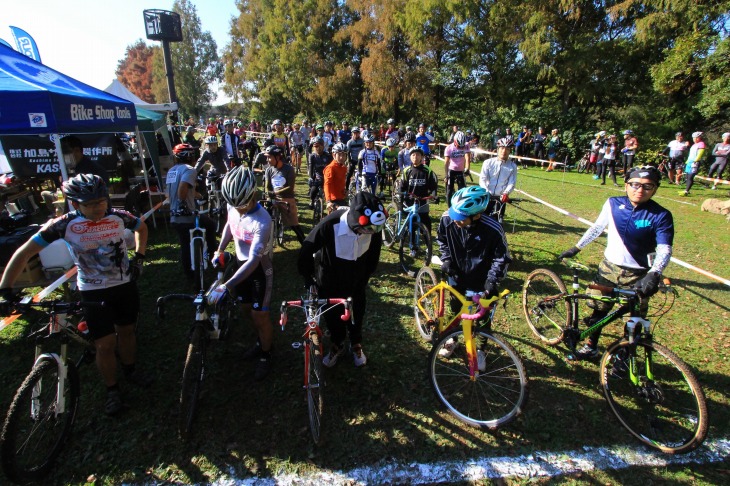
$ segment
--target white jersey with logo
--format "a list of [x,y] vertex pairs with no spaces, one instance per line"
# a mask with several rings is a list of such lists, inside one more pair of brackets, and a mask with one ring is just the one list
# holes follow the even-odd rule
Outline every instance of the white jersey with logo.
[[78,286],[81,291],[109,288],[129,282],[130,278],[127,273],[129,267],[128,250],[124,238],[124,229],[136,231],[143,221],[125,210],[110,209],[104,217],[98,221],[93,221],[84,217],[80,211],[73,211],[50,221],[32,238],[34,242],[44,247],[58,239],[63,239],[67,244],[73,259],[78,268]]

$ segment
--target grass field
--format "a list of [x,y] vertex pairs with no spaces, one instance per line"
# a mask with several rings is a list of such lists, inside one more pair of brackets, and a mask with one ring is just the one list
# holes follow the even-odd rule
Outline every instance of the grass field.
[[[126,388],[126,398],[133,408],[119,418],[109,418],[102,414],[104,391],[95,368],[82,368],[82,398],[74,435],[48,482],[54,484],[182,483],[205,482],[227,475],[239,478],[353,468],[389,460],[423,462],[527,454],[535,450],[564,451],[589,446],[636,446],[634,439],[613,418],[598,387],[598,367],[595,362],[567,363],[562,349],[546,348],[530,333],[521,311],[520,292],[525,275],[537,267],[547,267],[566,275],[555,256],[576,243],[586,226],[522,196],[526,201],[507,210],[505,228],[513,260],[505,286],[515,293],[507,308],[498,310],[494,329],[506,336],[525,359],[530,379],[530,397],[524,414],[504,429],[490,434],[465,426],[440,408],[425,375],[428,346],[420,341],[412,319],[412,280],[399,272],[396,252],[384,249],[381,263],[372,281],[363,338],[369,365],[356,370],[349,358],[327,372],[322,443],[313,447],[307,425],[307,407],[301,387],[302,353],[289,346],[301,336],[301,323],[292,312],[285,333],[275,326],[275,365],[273,373],[265,382],[254,382],[252,364],[237,358],[253,339],[247,316],[239,316],[228,342],[212,343],[209,354],[210,365],[192,441],[185,445],[176,438],[176,415],[188,327],[194,311],[186,305],[168,306],[168,318],[158,323],[153,314],[156,297],[172,292],[189,290],[180,273],[175,233],[162,227],[151,232],[148,262],[140,284],[144,309],[139,322],[139,363],[154,374],[157,382],[149,392]],[[655,336],[690,364],[703,384],[708,400],[711,429],[708,438],[727,438],[730,434],[730,294],[727,286],[671,263],[666,272],[680,292],[674,307],[658,324]],[[676,232],[673,256],[726,278],[730,278],[730,240],[725,217],[699,212],[703,197],[717,197],[717,192],[697,187],[691,198],[678,198],[676,186],[661,186],[656,200],[674,213]],[[532,168],[520,171],[517,188],[592,221],[607,197],[621,194],[621,188],[598,186],[588,174],[545,172]],[[661,482],[718,484],[730,482],[728,463],[589,472],[540,482],[571,482],[577,484],[645,484]],[[24,323],[7,328],[0,337],[4,362],[0,372],[0,402],[4,410],[32,363],[33,344],[22,338]],[[298,297],[303,289],[295,268],[298,246],[291,233],[287,243],[275,253],[274,302]],[[595,268],[602,256],[606,238],[600,238],[581,253],[579,259]],[[619,325],[604,332],[602,348],[619,335]],[[300,202],[302,225],[309,228],[311,212]],[[298,192],[303,195],[307,181],[300,175]],[[446,208],[444,202],[430,213],[437,216]],[[534,482],[514,478],[509,483]]]

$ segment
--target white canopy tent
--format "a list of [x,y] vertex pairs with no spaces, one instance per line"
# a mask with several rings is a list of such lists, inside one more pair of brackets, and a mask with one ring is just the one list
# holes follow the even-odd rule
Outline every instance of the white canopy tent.
[[177,102],[169,103],[151,104],[141,99],[135,95],[117,79],[114,79],[108,87],[103,90],[106,92],[116,96],[133,102],[137,106],[144,109],[161,112],[176,111],[178,108]]

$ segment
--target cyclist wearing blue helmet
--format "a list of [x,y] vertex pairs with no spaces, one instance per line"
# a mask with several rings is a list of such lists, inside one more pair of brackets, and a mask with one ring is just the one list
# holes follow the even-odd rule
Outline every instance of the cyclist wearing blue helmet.
[[450,208],[442,215],[437,232],[437,239],[441,255],[443,272],[448,276],[449,283],[461,292],[468,290],[484,290],[488,297],[496,294],[500,283],[506,275],[508,266],[511,261],[506,239],[501,225],[495,220],[487,216],[486,211],[490,198],[489,191],[479,186],[469,186],[458,190],[453,196]]

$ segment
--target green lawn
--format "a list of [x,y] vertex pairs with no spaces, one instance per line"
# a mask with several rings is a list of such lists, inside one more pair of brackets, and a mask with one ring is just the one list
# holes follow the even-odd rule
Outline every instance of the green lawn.
[[[546,349],[531,334],[522,315],[520,300],[521,283],[528,272],[544,265],[565,275],[565,268],[555,262],[557,254],[575,244],[587,226],[527,199],[518,208],[508,207],[505,229],[514,261],[505,284],[515,295],[506,309],[498,312],[495,329],[505,335],[524,357],[530,378],[530,397],[524,414],[504,429],[490,434],[463,425],[441,409],[426,378],[427,345],[419,340],[412,318],[412,280],[399,273],[396,252],[384,249],[381,265],[372,281],[363,341],[369,365],[355,370],[349,358],[328,372],[322,444],[313,447],[307,426],[307,408],[301,388],[302,352],[291,348],[303,329],[294,312],[284,333],[275,325],[275,366],[273,375],[262,383],[252,382],[253,365],[237,358],[253,339],[247,316],[240,316],[228,341],[211,345],[209,356],[210,365],[193,440],[186,446],[176,438],[177,403],[188,328],[194,310],[184,305],[168,306],[168,317],[160,323],[154,318],[154,301],[161,294],[190,290],[180,276],[175,233],[163,227],[151,233],[148,263],[141,281],[143,311],[139,324],[140,364],[157,375],[152,391],[125,390],[133,409],[118,419],[102,415],[103,388],[93,366],[82,369],[82,399],[74,436],[49,481],[58,484],[141,482],[205,482],[225,474],[243,477],[333,469],[348,469],[389,459],[418,462],[465,459],[485,455],[521,455],[537,450],[563,451],[592,446],[637,444],[612,416],[598,387],[597,363],[568,364],[561,349]],[[655,336],[692,366],[704,386],[709,406],[711,439],[729,436],[730,342],[730,288],[672,263],[666,273],[680,292],[673,310],[658,323]],[[678,198],[675,186],[661,186],[657,200],[674,213],[676,228],[674,254],[677,258],[730,279],[730,240],[725,217],[699,212],[702,197],[716,197],[716,192],[698,187],[690,198]],[[599,187],[589,175],[550,173],[533,168],[520,171],[517,188],[592,221],[607,197],[622,193],[611,185]],[[649,481],[722,483],[728,480],[727,465],[687,466],[584,473],[555,481],[645,484]],[[5,407],[32,364],[32,344],[20,338],[24,325],[18,323],[0,335],[4,365],[0,371],[0,402]],[[298,245],[290,233],[288,243],[275,253],[275,302],[298,297],[303,289],[295,268]],[[595,268],[603,255],[604,237],[582,251],[579,259]],[[600,345],[605,346],[621,332],[617,325],[606,331]],[[303,225],[309,227],[311,212],[300,204]],[[446,207],[443,202],[431,213],[438,216]],[[307,188],[303,175],[298,188],[301,194]]]

